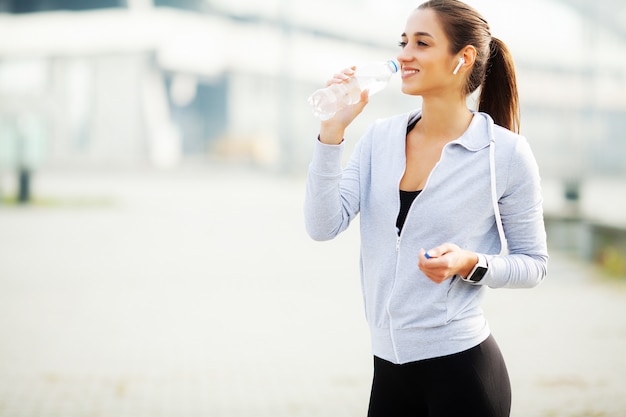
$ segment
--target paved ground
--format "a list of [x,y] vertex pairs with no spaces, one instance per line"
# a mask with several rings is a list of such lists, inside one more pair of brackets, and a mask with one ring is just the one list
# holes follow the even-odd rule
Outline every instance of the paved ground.
[[[371,373],[371,361],[357,278],[358,238],[355,227],[333,242],[317,243],[307,239],[302,224],[303,179],[279,177],[250,171],[189,169],[171,174],[149,172],[99,173],[49,172],[38,175],[34,191],[49,205],[19,208],[0,205],[0,417],[270,417],[365,416]],[[514,388],[514,417],[626,417],[626,286],[598,277],[592,269],[553,252],[549,280],[534,290],[492,290],[484,306],[508,362]]]

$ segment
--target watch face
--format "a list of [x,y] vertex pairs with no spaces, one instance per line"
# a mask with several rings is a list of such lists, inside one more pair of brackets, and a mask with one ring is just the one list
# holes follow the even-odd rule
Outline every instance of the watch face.
[[475,282],[479,282],[483,278],[487,271],[487,267],[477,267],[473,274],[469,277],[469,280]]

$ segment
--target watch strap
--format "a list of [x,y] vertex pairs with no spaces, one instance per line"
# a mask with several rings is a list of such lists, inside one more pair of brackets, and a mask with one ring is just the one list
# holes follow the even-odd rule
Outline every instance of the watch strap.
[[488,269],[488,265],[486,257],[482,254],[477,254],[478,258],[478,262],[476,264],[470,272],[467,277],[461,279],[467,282],[473,283],[477,283],[481,281],[486,273]]

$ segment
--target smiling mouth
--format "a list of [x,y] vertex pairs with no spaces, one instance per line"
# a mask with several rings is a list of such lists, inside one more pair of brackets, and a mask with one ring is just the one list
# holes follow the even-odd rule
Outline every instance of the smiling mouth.
[[419,70],[415,69],[403,69],[402,72],[402,76],[410,76],[419,73]]

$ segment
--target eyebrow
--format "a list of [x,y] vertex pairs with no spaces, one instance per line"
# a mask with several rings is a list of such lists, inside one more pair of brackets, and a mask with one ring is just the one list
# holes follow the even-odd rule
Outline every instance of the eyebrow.
[[[425,36],[432,38],[434,38],[430,33],[426,32],[415,32],[413,35],[414,37]],[[406,33],[402,33],[401,37],[407,37]]]

